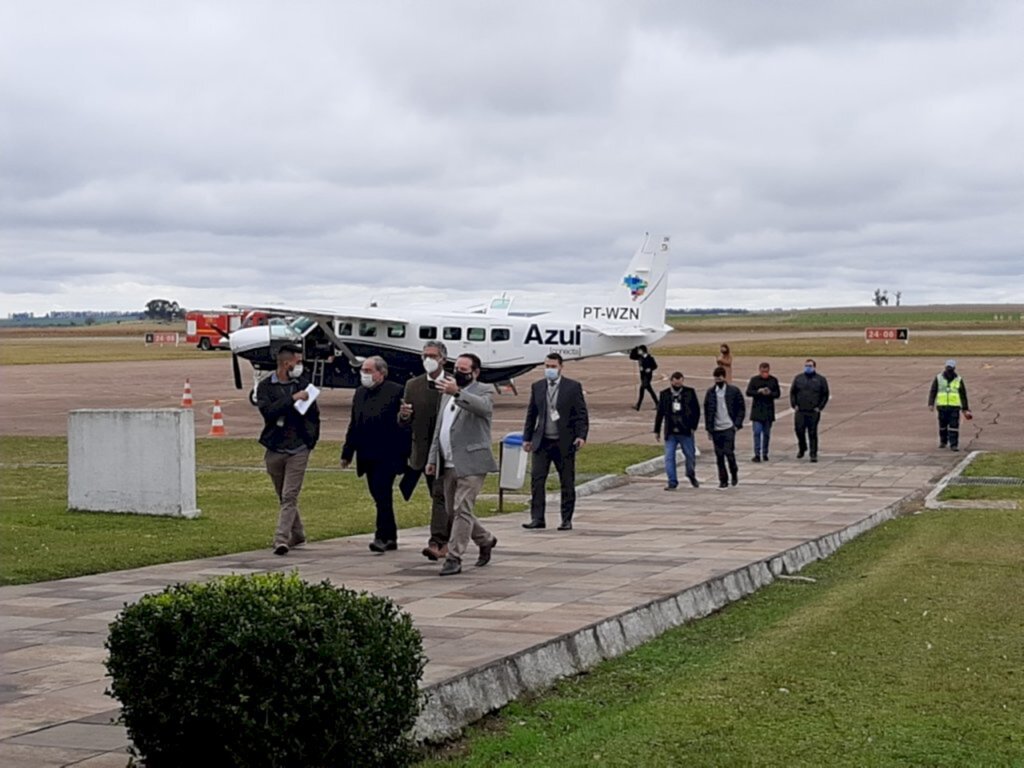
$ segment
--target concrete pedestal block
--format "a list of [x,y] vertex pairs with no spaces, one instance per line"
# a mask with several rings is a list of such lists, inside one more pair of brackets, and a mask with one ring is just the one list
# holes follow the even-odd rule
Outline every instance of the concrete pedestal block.
[[90,409],[70,411],[68,426],[68,507],[74,510],[120,512],[193,518],[201,514],[196,505],[194,415],[189,409],[143,409],[135,410]]

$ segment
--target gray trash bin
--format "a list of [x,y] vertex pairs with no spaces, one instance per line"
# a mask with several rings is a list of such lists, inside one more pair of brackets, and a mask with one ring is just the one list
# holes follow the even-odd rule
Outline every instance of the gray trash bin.
[[499,478],[499,488],[507,490],[520,489],[523,485],[525,478],[528,454],[523,450],[523,433],[509,433],[502,440],[501,458]]

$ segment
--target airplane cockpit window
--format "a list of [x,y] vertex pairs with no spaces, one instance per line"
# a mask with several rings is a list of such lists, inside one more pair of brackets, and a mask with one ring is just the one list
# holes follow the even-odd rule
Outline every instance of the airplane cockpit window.
[[301,333],[290,324],[280,323],[271,323],[268,327],[271,341],[296,341],[302,338]]
[[511,336],[510,329],[506,328],[493,328],[491,331],[491,342],[498,342],[509,341]]
[[459,327],[443,327],[443,339],[447,341],[457,341],[462,339],[462,329]]
[[467,329],[467,340],[477,342],[486,341],[486,329],[482,328],[472,327]]
[[404,338],[406,334],[406,327],[403,323],[398,325],[389,325],[387,328],[387,334],[389,338]]
[[433,326],[420,326],[419,331],[419,338],[425,340],[430,340],[437,339],[437,328]]
[[362,321],[359,325],[359,336],[364,337],[375,337],[377,334],[377,323]]
[[294,319],[291,323],[291,329],[300,335],[302,335],[313,326],[317,323],[313,318],[301,316]]
[[350,322],[337,322],[336,331],[337,336],[352,336],[353,332],[353,324]]

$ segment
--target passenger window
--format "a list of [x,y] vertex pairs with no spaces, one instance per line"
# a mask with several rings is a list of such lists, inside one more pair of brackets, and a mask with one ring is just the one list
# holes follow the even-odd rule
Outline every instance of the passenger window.
[[491,342],[502,342],[510,340],[510,329],[504,328],[495,328],[491,330]]
[[405,325],[389,325],[387,329],[388,338],[404,338],[406,334],[406,329]]
[[447,341],[457,341],[462,339],[462,329],[459,327],[444,327],[443,332],[443,339]]
[[470,341],[477,342],[486,341],[486,329],[482,328],[472,328],[472,327],[467,330],[467,340]]
[[337,325],[337,336],[352,336],[353,330],[353,324],[350,322],[339,322]]
[[433,340],[437,338],[437,328],[432,326],[420,326],[419,331],[419,338],[425,340]]
[[362,321],[359,326],[359,336],[364,337],[375,337],[377,334],[377,327],[376,323]]

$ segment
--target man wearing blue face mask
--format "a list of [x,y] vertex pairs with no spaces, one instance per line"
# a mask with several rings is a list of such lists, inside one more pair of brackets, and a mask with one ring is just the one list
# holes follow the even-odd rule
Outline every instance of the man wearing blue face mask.
[[821,413],[829,400],[829,389],[827,379],[816,371],[816,362],[809,358],[805,362],[804,372],[795,377],[790,389],[790,403],[795,412],[794,423],[798,444],[798,459],[803,458],[809,447],[811,462],[818,462],[818,428]]
[[276,353],[277,368],[270,376],[262,380],[257,388],[257,405],[264,420],[264,426],[258,442],[266,448],[265,464],[280,502],[278,525],[273,539],[273,553],[284,556],[291,548],[305,543],[306,537],[298,506],[298,502],[310,453],[318,441],[320,429],[319,409],[315,401],[301,414],[297,404],[310,399],[309,376],[303,370],[301,349],[285,345]]
[[551,353],[545,358],[544,379],[533,384],[523,432],[524,451],[533,453],[531,472],[531,520],[522,527],[529,529],[545,529],[546,481],[553,462],[558,473],[561,489],[561,523],[557,529],[561,531],[571,530],[576,498],[575,485],[575,455],[585,444],[589,430],[589,417],[581,384],[562,375],[563,359],[558,353]]

